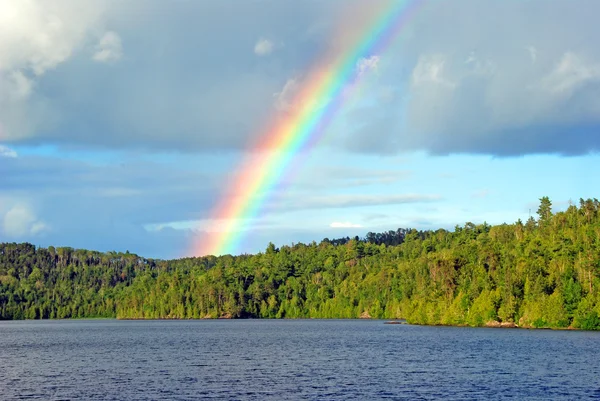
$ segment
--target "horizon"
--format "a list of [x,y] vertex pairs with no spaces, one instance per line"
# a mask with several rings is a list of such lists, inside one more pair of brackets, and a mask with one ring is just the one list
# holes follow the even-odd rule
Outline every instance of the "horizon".
[[[288,118],[300,107],[297,100],[309,85],[310,71],[345,52],[362,39],[375,14],[392,6],[391,0],[282,3],[270,0],[248,3],[227,1],[171,4],[134,0],[121,5],[111,0],[0,2],[0,242],[28,242],[42,247],[57,246],[101,251],[131,252],[148,258],[171,259],[191,256],[194,241],[222,233],[242,238],[234,254],[263,252],[271,241],[276,245],[311,242],[407,228],[451,230],[466,223],[511,224],[535,214],[541,197],[550,197],[554,211],[566,210],[570,201],[599,197],[594,190],[600,182],[593,169],[600,164],[600,50],[594,40],[600,33],[593,10],[600,11],[600,4],[588,1],[507,3],[467,0],[458,3],[426,1],[384,51],[361,55],[354,65],[360,80],[314,145],[287,156],[290,160],[252,218],[215,219],[213,211],[228,196],[241,196],[244,187],[232,192],[230,185],[243,167],[287,149],[258,149],[252,145],[264,139],[266,128]],[[303,97],[303,102],[324,100]]]

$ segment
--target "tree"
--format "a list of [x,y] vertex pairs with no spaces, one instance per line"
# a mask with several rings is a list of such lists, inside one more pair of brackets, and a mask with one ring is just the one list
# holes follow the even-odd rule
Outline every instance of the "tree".
[[157,261],[126,253],[104,253],[66,248],[37,248],[30,244],[0,244],[0,319],[98,317],[143,318],[263,317],[306,318],[353,318],[367,311],[372,317],[404,318],[413,323],[486,325],[500,320],[530,327],[567,327],[600,329],[600,295],[600,214],[597,200],[581,200],[580,207],[574,206],[552,215],[550,199],[540,198],[539,222],[532,217],[527,221],[493,226],[468,223],[452,232],[407,229],[367,234],[365,239],[349,237],[277,248],[270,242],[264,254],[193,258]]
[[545,196],[539,199],[541,203],[540,204],[538,208],[537,213],[539,217],[539,222],[543,225],[547,223],[552,216],[552,203],[549,198],[550,197]]
[[275,254],[279,251],[272,242],[269,242],[268,246],[266,250],[266,254],[270,255]]

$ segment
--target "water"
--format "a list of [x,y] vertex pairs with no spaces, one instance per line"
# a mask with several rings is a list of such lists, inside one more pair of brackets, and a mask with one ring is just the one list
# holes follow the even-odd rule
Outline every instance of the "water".
[[245,399],[253,400],[318,399],[334,400],[417,399],[583,399],[600,398],[600,333],[584,332],[511,330],[387,325],[380,321],[263,320],[202,321],[46,321],[0,322],[0,399],[103,399],[126,400],[163,399]]

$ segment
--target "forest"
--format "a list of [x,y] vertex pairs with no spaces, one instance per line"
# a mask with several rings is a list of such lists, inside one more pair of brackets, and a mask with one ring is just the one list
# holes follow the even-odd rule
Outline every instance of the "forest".
[[580,200],[563,211],[553,213],[551,199],[542,197],[536,215],[524,222],[496,225],[466,223],[452,230],[420,231],[410,229],[368,234],[363,238],[344,238],[276,247],[272,242],[263,252],[252,255],[186,258],[174,260],[147,259],[130,253],[100,252],[68,248],[39,248],[27,243],[0,243],[0,319],[120,318],[125,319],[277,318],[353,318],[404,319],[413,324],[487,326],[501,325],[531,328],[569,328],[591,330],[600,330],[600,204],[597,199]]

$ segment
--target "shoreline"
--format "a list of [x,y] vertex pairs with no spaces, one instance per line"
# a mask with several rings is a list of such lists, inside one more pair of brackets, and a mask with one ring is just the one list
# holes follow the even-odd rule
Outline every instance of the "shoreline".
[[38,321],[43,322],[72,321],[173,321],[206,321],[247,320],[263,320],[268,321],[279,320],[283,321],[306,320],[321,320],[326,321],[330,320],[359,321],[379,321],[383,324],[388,325],[399,325],[431,327],[469,328],[492,329],[510,329],[533,330],[577,331],[588,331],[593,332],[598,330],[587,330],[571,327],[546,327],[520,326],[512,322],[506,322],[490,321],[481,326],[437,324],[428,324],[410,323],[403,319],[389,319],[359,318],[313,318],[309,317],[297,318],[259,318],[251,317],[239,318],[225,317],[211,318],[207,317],[199,318],[133,318],[111,317],[92,317],[88,318],[72,318],[50,319],[0,319],[0,322],[34,322]]

